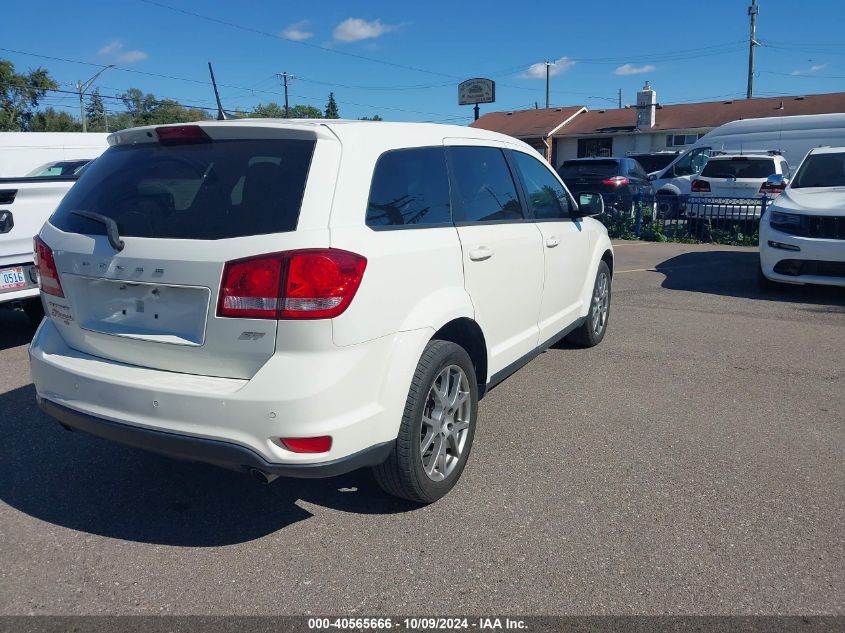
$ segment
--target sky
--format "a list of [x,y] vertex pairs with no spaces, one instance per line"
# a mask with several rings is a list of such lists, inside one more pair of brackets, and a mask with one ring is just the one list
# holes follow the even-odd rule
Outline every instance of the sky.
[[[637,89],[648,79],[662,104],[744,98],[747,76],[750,0],[659,0],[583,2],[514,0],[404,2],[373,0],[362,2],[263,0],[157,0],[7,2],[0,25],[0,58],[10,59],[19,71],[42,66],[67,90],[72,91],[77,80],[86,81],[105,65],[116,64],[93,83],[108,98],[133,87],[192,106],[215,107],[206,64],[213,64],[225,109],[247,111],[257,104],[284,100],[279,72],[291,73],[290,102],[324,108],[329,91],[334,91],[343,118],[379,115],[386,120],[470,123],[473,107],[457,105],[457,83],[470,77],[487,77],[496,81],[497,103],[481,105],[482,113],[545,106],[545,60],[551,61],[551,105],[586,105],[592,109],[615,107],[619,88],[624,104],[635,103]],[[845,41],[840,33],[845,20],[845,2],[834,0],[759,0],[754,96],[790,95],[845,91]],[[52,93],[44,103],[77,114],[79,101],[74,94]],[[118,100],[106,99],[109,109],[122,109]]]

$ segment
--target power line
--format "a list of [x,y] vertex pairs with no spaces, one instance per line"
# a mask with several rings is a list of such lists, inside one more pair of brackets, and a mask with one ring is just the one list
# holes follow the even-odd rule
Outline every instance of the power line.
[[264,36],[273,39],[308,47],[337,55],[345,56],[366,61],[417,72],[456,79],[460,78],[450,74],[392,62],[385,60],[327,47],[303,41],[291,40],[280,35],[228,21],[172,6],[153,0],[140,0],[141,2],[207,21],[224,25],[240,30]]

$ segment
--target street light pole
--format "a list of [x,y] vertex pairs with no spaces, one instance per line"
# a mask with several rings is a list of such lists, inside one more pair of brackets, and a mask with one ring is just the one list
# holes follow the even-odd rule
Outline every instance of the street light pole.
[[87,132],[87,121],[84,108],[84,96],[85,92],[102,73],[109,69],[114,67],[114,64],[110,64],[99,71],[92,77],[85,82],[78,80],[76,86],[79,96],[80,117],[82,124],[83,132]]

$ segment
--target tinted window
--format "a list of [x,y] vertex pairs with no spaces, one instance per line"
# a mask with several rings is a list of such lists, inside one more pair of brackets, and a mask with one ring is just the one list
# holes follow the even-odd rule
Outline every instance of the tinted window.
[[687,153],[678,159],[673,168],[674,176],[682,176],[696,174],[700,173],[710,156],[710,148],[697,148],[691,150]]
[[701,173],[702,177],[727,178],[760,178],[764,179],[775,172],[774,159],[758,159],[743,157],[733,157],[729,159],[711,159],[705,166]]
[[658,171],[666,167],[676,158],[677,154],[668,152],[661,154],[645,154],[632,156],[632,158],[638,162],[647,173],[650,173]]
[[564,189],[544,164],[531,156],[520,152],[511,152],[520,172],[526,188],[530,204],[536,218],[543,219],[569,217],[569,200]]
[[513,178],[501,149],[486,147],[451,147],[446,150],[452,178],[452,197],[457,217],[467,222],[518,220],[524,217]]
[[368,226],[393,226],[438,224],[451,222],[449,188],[443,147],[391,151],[382,155],[376,165],[371,187],[366,222]]
[[73,210],[91,211],[114,219],[122,236],[153,238],[216,239],[291,231],[295,230],[314,145],[314,141],[292,140],[228,140],[193,144],[163,145],[155,143],[112,147],[85,169],[76,184],[68,193],[49,221],[64,231],[103,235],[106,229],[101,223],[74,215]]
[[619,175],[619,165],[617,160],[586,160],[582,161],[574,160],[564,161],[560,169],[560,176],[565,179],[580,176],[591,177],[603,177]]
[[838,187],[845,186],[845,153],[820,153],[808,156],[798,170],[794,179],[791,184],[791,188],[824,187]]

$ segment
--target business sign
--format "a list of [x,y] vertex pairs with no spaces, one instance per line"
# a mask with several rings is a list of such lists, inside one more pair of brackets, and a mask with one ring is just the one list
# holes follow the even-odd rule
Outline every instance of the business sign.
[[495,83],[493,80],[481,78],[474,78],[462,82],[458,87],[459,105],[470,105],[482,103],[491,103],[495,101]]

